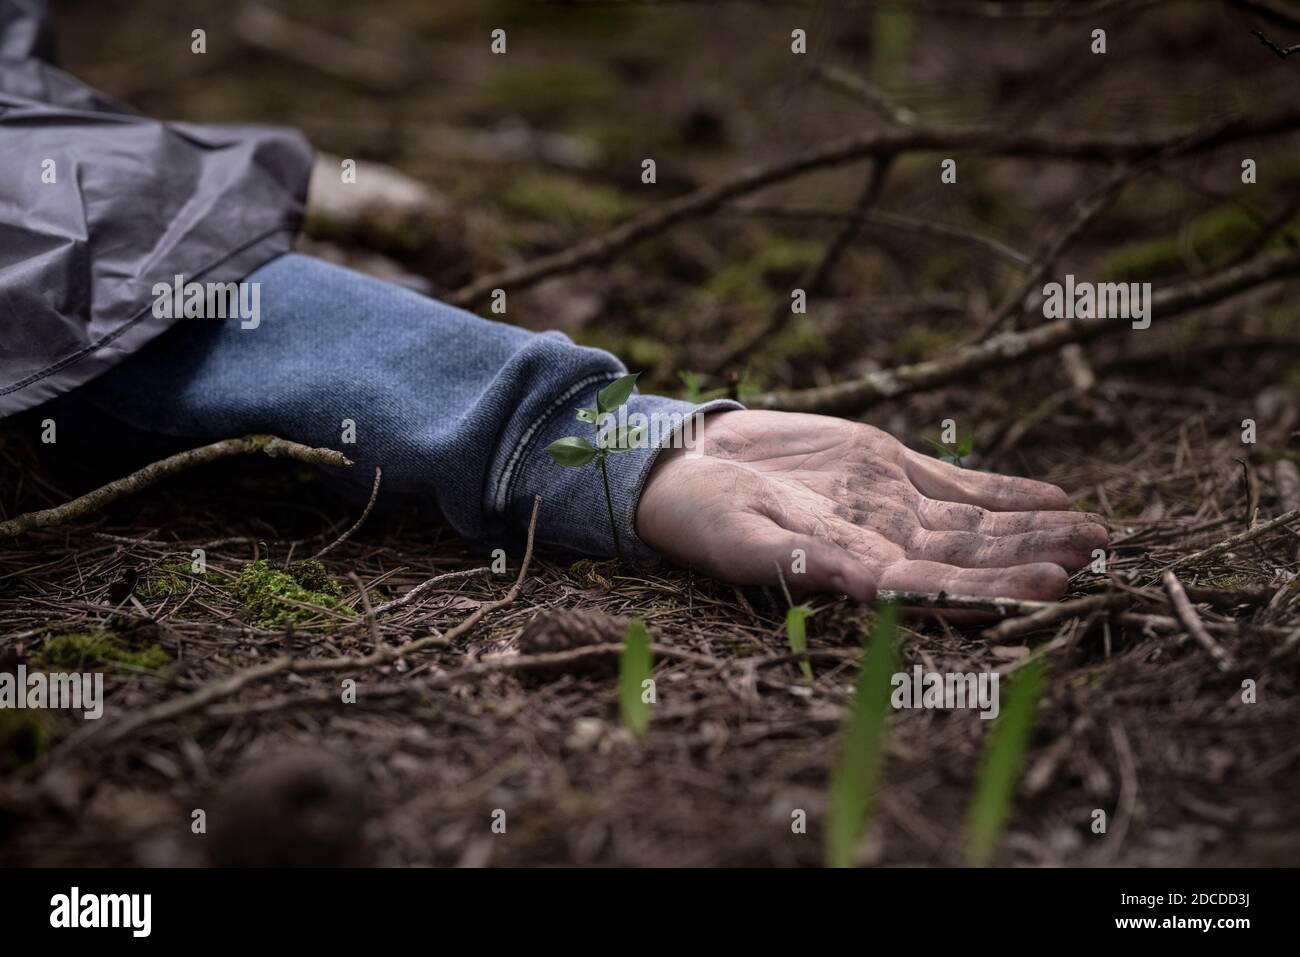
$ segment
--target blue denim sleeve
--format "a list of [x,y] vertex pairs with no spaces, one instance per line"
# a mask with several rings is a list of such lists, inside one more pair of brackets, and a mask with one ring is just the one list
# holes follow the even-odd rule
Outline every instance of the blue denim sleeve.
[[[612,354],[574,344],[559,332],[535,333],[468,313],[402,288],[312,258],[290,253],[248,276],[248,300],[257,303],[257,321],[186,319],[82,390],[86,399],[136,429],[179,437],[214,439],[261,431],[343,452],[356,463],[340,480],[358,495],[368,492],[375,466],[383,467],[383,497],[411,497],[433,503],[460,534],[493,545],[522,535],[536,495],[543,499],[537,530],[539,542],[594,556],[614,554],[599,466],[561,467],[545,452],[548,443],[570,434],[594,438],[594,427],[574,420],[577,407],[593,405],[597,391],[627,371]],[[635,508],[658,449],[674,438],[667,424],[700,412],[741,406],[726,399],[702,405],[637,393],[627,403],[628,422],[651,421],[651,443],[608,459],[613,506],[625,556],[648,564],[658,558],[635,534]]]

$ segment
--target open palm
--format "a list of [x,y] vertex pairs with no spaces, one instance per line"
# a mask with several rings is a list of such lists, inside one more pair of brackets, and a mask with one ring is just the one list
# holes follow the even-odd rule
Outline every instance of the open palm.
[[661,453],[648,478],[637,512],[637,531],[645,542],[671,560],[736,584],[776,584],[778,565],[793,588],[846,594],[870,602],[880,589],[1050,600],[1062,594],[1069,572],[1082,568],[1109,539],[1097,516],[1068,510],[1070,500],[1059,487],[1027,479],[965,470],[910,450],[886,433],[867,425],[819,415],[737,410],[707,415],[694,450],[671,449]]

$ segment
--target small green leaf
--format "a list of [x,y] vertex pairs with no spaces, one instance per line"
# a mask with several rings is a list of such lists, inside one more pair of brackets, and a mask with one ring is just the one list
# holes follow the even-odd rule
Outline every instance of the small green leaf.
[[858,674],[855,697],[841,737],[840,754],[831,776],[826,830],[825,859],[830,867],[852,867],[858,842],[869,825],[875,789],[885,750],[884,745],[890,708],[892,678],[899,666],[896,640],[898,613],[895,605],[887,603],[878,607],[863,663]]
[[1008,817],[1020,773],[1024,750],[1029,738],[1043,679],[1042,659],[1034,658],[1020,668],[1012,680],[1006,705],[992,730],[968,811],[966,825],[966,856],[970,866],[984,866],[989,863]]
[[[810,607],[801,604],[793,606],[788,610],[786,618],[786,627],[789,646],[796,655],[806,655],[807,649],[805,622],[811,611]],[[806,657],[800,659],[799,666],[805,678],[810,681],[814,678],[810,663]]]
[[643,618],[637,617],[632,620],[625,635],[624,648],[620,657],[619,688],[620,714],[623,725],[639,737],[648,729],[650,717],[650,707],[646,697],[645,682],[651,678],[652,658],[649,636]]
[[597,454],[597,449],[586,439],[574,436],[570,436],[557,440],[549,445],[546,450],[555,461],[562,466],[569,467],[580,467],[590,462]]
[[597,407],[600,412],[613,412],[625,404],[630,397],[640,373],[624,375],[613,382],[600,391],[597,396]]

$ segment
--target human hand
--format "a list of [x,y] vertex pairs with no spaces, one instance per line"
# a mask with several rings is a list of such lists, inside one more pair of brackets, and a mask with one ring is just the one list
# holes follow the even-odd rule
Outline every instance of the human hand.
[[[1060,597],[1070,572],[1082,568],[1109,539],[1097,515],[1071,511],[1065,491],[1043,482],[962,469],[913,451],[876,427],[831,417],[781,412],[737,410],[705,415],[693,455],[680,448],[663,450],[652,469],[638,506],[635,525],[642,540],[670,560],[735,584],[776,584],[778,565],[790,586],[800,590],[842,593],[868,603],[879,589],[1044,600]],[[800,573],[794,560],[796,548],[806,555],[806,571]]]

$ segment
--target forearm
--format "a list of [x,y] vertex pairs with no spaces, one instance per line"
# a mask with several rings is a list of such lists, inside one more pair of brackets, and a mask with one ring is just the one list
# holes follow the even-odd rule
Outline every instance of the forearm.
[[[254,329],[235,321],[187,320],[84,390],[87,398],[133,427],[163,434],[207,439],[258,431],[344,451],[356,464],[343,481],[368,491],[374,467],[382,466],[385,497],[406,496],[434,503],[457,532],[492,545],[520,534],[537,495],[544,501],[538,529],[539,541],[595,555],[613,553],[599,468],[565,469],[551,461],[544,448],[560,436],[589,433],[593,427],[574,421],[575,408],[593,404],[596,391],[626,371],[609,353],[577,346],[560,333],[532,333],[504,323],[491,322],[383,282],[301,256],[284,256],[247,278],[260,284],[260,320]],[[655,556],[636,536],[634,516],[640,490],[658,449],[644,448],[608,460],[615,517],[626,555],[646,561]],[[705,408],[665,398],[636,395],[627,410],[666,419]]]

